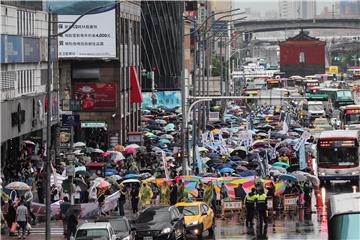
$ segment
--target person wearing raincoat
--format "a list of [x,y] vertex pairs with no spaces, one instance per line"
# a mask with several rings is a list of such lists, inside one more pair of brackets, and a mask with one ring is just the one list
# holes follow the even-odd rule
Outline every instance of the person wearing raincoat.
[[129,171],[134,172],[138,172],[138,169],[137,164],[135,160],[132,160],[131,163],[129,170]]
[[162,204],[166,204],[166,205],[170,203],[170,189],[168,184],[165,180],[163,186],[161,186],[160,199],[160,203]]
[[147,202],[151,200],[153,196],[153,193],[149,185],[145,183],[143,183],[141,190],[140,188],[140,193],[139,193],[141,201],[141,207],[144,208],[145,208],[145,207],[147,203]]
[[214,195],[213,192],[213,187],[211,182],[209,182],[205,189],[204,194],[204,202],[210,207],[212,207],[212,203]]
[[178,202],[186,201],[185,190],[184,183],[180,181],[178,184],[178,188],[177,201]]

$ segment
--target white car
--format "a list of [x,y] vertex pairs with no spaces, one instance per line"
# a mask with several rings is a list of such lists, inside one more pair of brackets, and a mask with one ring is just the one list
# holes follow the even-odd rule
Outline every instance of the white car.
[[100,240],[116,240],[116,235],[110,223],[108,222],[97,222],[93,223],[83,223],[77,230],[75,236],[75,240],[91,240],[95,239]]

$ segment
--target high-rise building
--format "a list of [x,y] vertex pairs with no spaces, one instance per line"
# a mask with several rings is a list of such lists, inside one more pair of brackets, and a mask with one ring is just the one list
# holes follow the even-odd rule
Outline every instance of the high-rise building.
[[278,5],[279,3],[279,12],[280,18],[287,19],[294,19],[292,18],[298,19],[296,18],[307,19],[312,18],[315,16],[316,12],[316,0],[279,0]]
[[[43,146],[46,139],[46,129],[47,125],[46,116],[48,113],[48,103],[50,100],[52,104],[51,113],[51,124],[54,125],[59,121],[58,114],[58,71],[56,46],[56,41],[52,41],[51,56],[51,99],[46,99],[46,86],[48,82],[47,73],[47,64],[49,60],[47,54],[48,18],[48,13],[42,10],[42,1],[37,1],[30,4],[26,1],[1,1],[1,53],[0,57],[1,69],[0,96],[1,153],[2,165],[5,166],[8,162],[17,161],[20,154],[19,150],[24,143],[24,139],[35,143],[37,147]],[[52,34],[56,32],[56,28],[53,28]]]
[[350,17],[348,18],[355,17],[359,17],[360,15],[360,0],[351,0],[353,1],[345,0],[340,0],[339,5],[339,13],[341,17],[345,18]]
[[[183,19],[184,2],[178,1],[141,1],[141,8],[142,12],[141,19],[141,56],[142,70],[149,72],[154,70],[155,80],[155,85],[158,90],[179,90],[181,86],[181,72],[182,68],[181,55],[181,46],[183,37],[181,35],[180,26]],[[148,78],[142,78],[142,89],[150,91],[152,86],[152,80]]]

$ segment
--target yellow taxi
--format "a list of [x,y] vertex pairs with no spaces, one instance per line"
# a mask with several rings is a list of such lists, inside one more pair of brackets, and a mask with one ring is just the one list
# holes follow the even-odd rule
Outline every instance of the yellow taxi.
[[214,214],[213,210],[204,202],[196,201],[189,201],[185,202],[180,202],[175,205],[182,214],[183,214],[185,222],[186,228],[186,232],[192,234],[201,239],[204,231],[208,231],[211,237],[214,233],[215,221]]

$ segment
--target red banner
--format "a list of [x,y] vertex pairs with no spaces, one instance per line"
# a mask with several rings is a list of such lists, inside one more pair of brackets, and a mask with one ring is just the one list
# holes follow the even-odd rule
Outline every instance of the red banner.
[[114,110],[116,107],[116,83],[76,83],[74,86],[74,96],[76,100],[80,101],[81,111],[101,110]]

